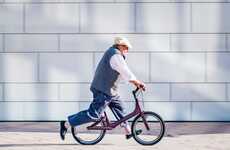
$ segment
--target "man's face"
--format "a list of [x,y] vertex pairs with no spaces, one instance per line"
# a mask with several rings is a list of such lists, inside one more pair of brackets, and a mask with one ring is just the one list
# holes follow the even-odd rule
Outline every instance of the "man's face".
[[126,53],[128,53],[128,47],[125,45],[119,45],[118,47],[122,54],[123,55]]

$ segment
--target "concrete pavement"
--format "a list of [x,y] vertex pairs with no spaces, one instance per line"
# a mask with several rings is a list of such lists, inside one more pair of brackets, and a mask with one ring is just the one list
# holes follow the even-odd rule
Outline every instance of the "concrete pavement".
[[167,123],[166,125],[167,131],[165,137],[157,144],[153,146],[144,146],[140,145],[133,140],[126,140],[120,128],[108,133],[100,143],[96,145],[92,146],[85,146],[77,144],[70,133],[67,134],[65,141],[61,141],[58,132],[59,124],[55,122],[48,123],[44,122],[35,123],[33,122],[26,123],[28,122],[0,122],[0,150],[77,150],[95,150],[93,149],[102,150],[154,150],[152,149],[161,150],[226,150],[230,150],[230,123],[193,123],[189,122],[183,123]]

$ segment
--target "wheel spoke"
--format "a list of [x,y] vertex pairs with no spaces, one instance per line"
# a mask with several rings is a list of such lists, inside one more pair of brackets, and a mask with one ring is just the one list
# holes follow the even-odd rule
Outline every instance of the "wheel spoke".
[[[152,112],[146,112],[142,115],[137,117],[134,121],[132,127],[132,131],[134,135],[134,139],[139,143],[145,145],[151,145],[155,144],[160,141],[164,134],[165,130],[164,123],[162,119],[156,114]],[[138,134],[135,132],[139,130],[143,131],[139,134]]]
[[81,144],[88,145],[92,145],[97,143],[101,141],[104,136],[106,131],[104,130],[88,130],[87,127],[91,124],[82,124],[84,125],[73,127],[72,128],[72,134],[75,140]]

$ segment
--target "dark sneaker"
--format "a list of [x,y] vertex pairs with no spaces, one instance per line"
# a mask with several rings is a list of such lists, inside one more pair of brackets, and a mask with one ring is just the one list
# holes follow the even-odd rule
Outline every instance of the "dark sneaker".
[[[131,138],[132,137],[134,136],[132,134],[128,134],[127,136],[126,134],[126,138],[127,140]],[[136,130],[136,135],[140,135],[142,132],[141,128],[140,130]]]
[[61,121],[60,124],[60,135],[62,140],[66,139],[65,138],[65,136],[67,132],[67,128],[65,126],[65,121]]

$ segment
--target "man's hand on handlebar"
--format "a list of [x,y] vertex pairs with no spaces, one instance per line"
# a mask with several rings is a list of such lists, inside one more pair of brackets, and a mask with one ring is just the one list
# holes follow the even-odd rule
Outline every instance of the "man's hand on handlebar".
[[130,80],[131,84],[132,83],[137,87],[143,90],[144,92],[146,88],[145,85],[145,84],[138,80]]

